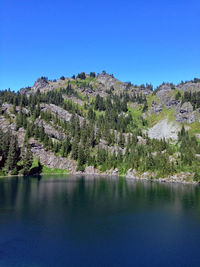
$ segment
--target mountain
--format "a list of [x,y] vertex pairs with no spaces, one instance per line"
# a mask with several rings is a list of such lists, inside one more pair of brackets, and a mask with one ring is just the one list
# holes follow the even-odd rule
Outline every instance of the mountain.
[[88,75],[83,72],[71,78],[60,77],[60,79],[51,81],[46,77],[39,78],[32,87],[23,88],[16,93],[9,90],[0,91],[0,175],[48,173],[75,173],[121,175],[146,179],[150,178],[168,181],[193,182],[199,182],[200,176],[200,80],[196,78],[191,81],[182,82],[176,85],[164,83],[154,90],[150,84],[137,86],[127,82],[122,82],[104,71],[97,75],[93,72]]

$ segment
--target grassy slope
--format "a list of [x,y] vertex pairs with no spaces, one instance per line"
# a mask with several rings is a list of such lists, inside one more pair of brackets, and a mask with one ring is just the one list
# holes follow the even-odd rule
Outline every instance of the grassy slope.
[[51,169],[46,166],[43,165],[42,168],[42,174],[67,174],[70,172],[67,170],[59,169],[57,168]]

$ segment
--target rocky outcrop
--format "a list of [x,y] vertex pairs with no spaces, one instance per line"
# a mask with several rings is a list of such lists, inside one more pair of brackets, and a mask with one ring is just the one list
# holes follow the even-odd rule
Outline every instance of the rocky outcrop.
[[39,127],[44,127],[44,130],[47,135],[51,137],[59,140],[62,140],[67,137],[66,136],[61,128],[60,127],[59,131],[54,128],[54,127],[49,124],[48,125],[45,121],[40,119],[36,119],[35,124],[38,124]]
[[13,134],[17,136],[18,142],[19,147],[22,147],[24,142],[25,132],[26,131],[22,128],[19,128],[18,131],[15,123],[10,123],[8,119],[7,119],[2,116],[0,116],[0,126],[1,130],[5,133],[10,130],[12,134]]
[[88,175],[99,175],[102,173],[97,169],[96,169],[92,166],[86,166],[84,173]]
[[39,78],[38,78],[34,84],[33,87],[24,88],[20,89],[20,93],[23,94],[29,95],[28,96],[37,92],[38,90],[43,93],[48,92],[48,91],[56,89],[58,87],[57,84],[58,83],[55,83],[48,81],[48,79],[44,77],[44,78],[43,77]]
[[132,85],[128,86],[128,84],[117,79],[112,75],[110,75],[106,73],[98,74],[98,75],[96,79],[99,83],[103,85],[103,89],[105,90],[109,90],[112,88],[114,94],[118,94],[125,92],[123,91],[127,91],[131,94],[135,93],[147,95],[151,94],[153,92],[149,89],[144,87],[135,87]]
[[161,104],[165,106],[167,109],[171,109],[177,106],[180,102],[180,100],[176,100],[175,97],[174,93],[173,95],[174,90],[172,90],[170,86],[165,84],[161,86],[159,91],[156,94],[157,98],[161,101]]
[[[72,114],[60,107],[53,104],[41,104],[40,107],[41,107],[41,111],[47,111],[53,114],[54,115],[59,117],[63,119],[67,122],[69,122],[72,116]],[[84,118],[80,116],[78,116],[81,123],[84,119]]]
[[12,108],[13,108],[13,105],[12,104],[4,103],[3,102],[1,109],[4,113],[5,112],[10,113]]
[[48,80],[44,78],[38,78],[40,79],[36,79],[38,80],[34,83],[33,88],[35,91],[40,90],[43,88],[45,88],[48,84]]
[[194,174],[187,172],[182,172],[172,175],[170,175],[166,177],[157,178],[155,173],[146,172],[141,174],[137,172],[137,171],[133,169],[129,169],[126,174],[125,177],[128,178],[151,181],[166,182],[170,183],[174,183],[197,184],[197,182],[193,181],[193,178]]
[[71,171],[69,172],[71,173],[75,173],[76,171],[76,162],[70,159],[62,158],[64,157],[56,156],[53,152],[49,151],[46,151],[41,143],[38,142],[32,138],[31,138],[29,142],[31,145],[31,149],[34,155],[38,157],[39,158],[41,163],[46,166],[52,169],[57,168],[67,170]]
[[[13,108],[14,108],[12,104],[4,103],[3,102],[1,109],[4,113],[5,112],[14,118],[15,116],[13,113]],[[27,111],[29,110],[23,107],[22,110],[23,113],[27,115],[31,112]],[[20,107],[18,106],[16,106],[16,112],[19,112],[20,111]]]
[[139,178],[136,170],[132,169],[129,169],[126,174],[126,176],[125,174],[126,178],[136,178],[134,179]]
[[153,114],[158,114],[162,112],[163,108],[162,109],[162,104],[160,103],[157,102],[159,101],[155,101],[153,100],[152,102],[149,110],[148,113],[150,116],[153,112]]
[[196,114],[195,110],[193,113],[193,107],[190,102],[186,102],[182,105],[177,107],[176,112],[175,110],[176,117],[176,121],[180,122],[181,123],[187,123],[191,124],[191,123],[195,122],[195,112]]
[[123,149],[115,144],[114,146],[108,146],[106,141],[102,139],[100,139],[100,143],[98,144],[98,148],[108,150],[110,154],[116,153],[116,156],[119,152],[120,151],[124,156],[125,152],[125,149]]
[[5,133],[9,130],[13,132],[17,131],[16,130],[16,124],[14,123],[10,123],[10,121],[2,116],[0,116],[0,127],[3,131]]
[[96,80],[100,83],[104,85],[107,90],[108,90],[113,87],[115,91],[116,90],[125,90],[126,88],[126,84],[114,78],[113,75],[110,75],[106,73],[102,73],[104,74],[98,74],[97,78]]
[[200,91],[200,85],[199,81],[198,83],[191,82],[187,82],[185,83],[181,83],[177,85],[177,89],[181,90],[185,92],[185,91],[198,92]]

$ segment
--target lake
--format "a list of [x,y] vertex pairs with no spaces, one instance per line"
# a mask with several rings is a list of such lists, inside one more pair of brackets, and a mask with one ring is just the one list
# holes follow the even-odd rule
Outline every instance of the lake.
[[131,179],[104,177],[86,177],[60,176],[56,176],[5,178],[0,179],[0,266],[65,266],[69,267],[96,266],[194,266],[200,266],[200,187],[192,185],[173,184],[136,181]]

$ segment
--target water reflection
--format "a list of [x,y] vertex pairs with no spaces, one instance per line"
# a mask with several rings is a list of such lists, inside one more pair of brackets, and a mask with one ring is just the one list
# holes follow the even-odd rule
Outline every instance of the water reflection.
[[135,266],[160,266],[199,266],[200,260],[198,249],[200,234],[200,187],[191,185],[171,184],[165,184],[137,181],[131,179],[104,177],[45,176],[44,177],[8,178],[0,179],[0,266]]
[[[153,209],[160,208],[164,209],[169,208],[174,211],[187,209],[190,208],[200,211],[200,187],[192,185],[170,184],[160,184],[162,183],[136,181],[131,179],[104,177],[76,177],[70,176],[66,177],[50,176],[44,177],[42,179],[33,177],[19,178],[5,178],[0,180],[0,213],[6,209],[22,211],[31,208],[31,210],[41,208],[45,204],[45,213],[50,208],[54,207],[57,209],[68,206],[68,213],[73,208],[73,214],[84,206],[87,206],[87,210],[92,212],[93,209],[95,213],[100,213],[102,208],[108,210],[121,206],[121,210],[125,209],[127,213],[129,210]],[[58,204],[52,206],[51,203]],[[81,205],[76,205],[77,202]]]

